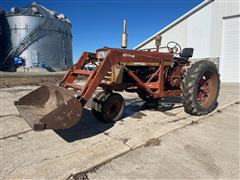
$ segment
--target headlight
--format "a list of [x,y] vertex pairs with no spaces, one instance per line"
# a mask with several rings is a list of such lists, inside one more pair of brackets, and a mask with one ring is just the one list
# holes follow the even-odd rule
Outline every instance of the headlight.
[[98,51],[97,54],[97,58],[100,59],[105,59],[107,55],[108,51]]

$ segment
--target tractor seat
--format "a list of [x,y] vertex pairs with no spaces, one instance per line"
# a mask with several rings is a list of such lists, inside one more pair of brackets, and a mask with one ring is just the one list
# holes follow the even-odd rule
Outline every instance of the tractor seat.
[[193,56],[193,53],[194,49],[192,48],[185,48],[180,52],[179,57],[174,57],[174,60],[179,61],[189,61],[187,60]]

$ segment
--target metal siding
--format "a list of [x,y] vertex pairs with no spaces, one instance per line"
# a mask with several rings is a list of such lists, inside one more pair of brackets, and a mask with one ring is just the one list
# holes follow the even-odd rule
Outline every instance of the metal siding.
[[[184,20],[174,28],[173,28],[162,34],[162,39],[161,46],[166,46],[169,41],[173,41],[178,42],[181,46],[185,47],[187,45],[186,41],[187,37],[187,20]],[[151,48],[155,47],[155,40],[153,40],[151,41],[143,47],[139,49]]]
[[230,16],[238,14],[240,14],[240,4],[238,0],[226,1],[220,0],[216,0],[215,2],[211,4],[211,28],[210,37],[211,41],[209,42],[210,46],[209,57],[220,57],[221,55],[222,41],[223,17]]
[[[239,0],[233,0],[229,1],[223,0],[216,0],[205,7],[193,14],[189,17],[162,34],[162,46],[166,45],[169,41],[173,40],[180,43],[181,47],[195,47],[193,58],[219,57],[221,56],[222,30],[222,18],[225,16],[229,16],[233,15],[240,14],[240,4]],[[155,47],[155,42],[156,41],[152,40],[140,49],[151,48]]]
[[222,53],[222,57],[220,61],[220,68],[221,80],[224,82],[229,82],[240,83],[240,72],[239,74],[240,68],[240,62],[239,64],[240,57],[239,53],[240,45],[240,17],[236,18],[226,19],[223,20],[223,34]]
[[6,31],[10,34],[11,42],[8,43],[12,43],[13,47],[15,47],[20,41],[20,40],[26,36],[28,32],[29,32],[39,25],[41,23],[44,21],[44,18],[40,17],[28,16],[10,16],[6,18],[7,20],[7,24],[5,24]]
[[211,41],[210,36],[210,32],[211,20],[210,16],[211,10],[211,4],[200,10],[196,13],[189,17],[187,23],[188,21],[188,27],[187,25],[188,32],[186,42],[187,40],[187,46],[190,47],[194,48],[194,51],[193,58],[202,58],[209,57],[209,49],[210,51],[209,42]]
[[163,34],[162,43],[163,46],[168,45],[166,44],[170,41],[174,41],[178,43],[183,47],[186,47],[187,45],[186,41],[187,35],[187,30],[188,32],[187,25],[187,20],[185,20],[183,21],[174,28],[171,29]]
[[215,0],[206,0],[204,1],[186,13],[171,23],[165,27],[161,29],[161,30],[154,34],[150,37],[141,43],[134,47],[134,49],[139,49],[145,45],[149,42],[153,40],[156,36],[164,33],[178,24],[192,15],[200,10],[213,2]]
[[155,47],[155,41],[153,40],[149,42],[144,46],[139,49],[144,49],[151,48]]

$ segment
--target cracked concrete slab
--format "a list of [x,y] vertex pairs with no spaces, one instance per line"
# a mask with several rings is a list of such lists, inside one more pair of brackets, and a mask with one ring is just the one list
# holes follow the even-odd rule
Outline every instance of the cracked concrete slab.
[[[62,179],[76,173],[90,169],[111,159],[146,143],[150,139],[157,138],[170,132],[190,124],[195,121],[203,117],[191,116],[185,113],[182,106],[179,102],[179,99],[168,99],[175,104],[173,108],[153,107],[142,102],[135,94],[123,93],[124,98],[127,100],[127,104],[123,119],[114,124],[100,122],[94,118],[90,110],[91,104],[90,101],[84,109],[81,121],[75,126],[66,130],[48,130],[41,132],[32,132],[22,118],[11,116],[13,114],[18,113],[12,102],[36,87],[28,88],[20,87],[0,89],[1,105],[1,119],[0,117],[1,129],[0,152],[2,153],[1,158],[1,174],[2,178],[45,178],[50,179],[57,178]],[[239,101],[240,97],[239,92],[235,90],[240,88],[238,84],[222,84],[222,87],[219,99],[219,108],[223,108],[229,104]]]
[[11,115],[11,114],[15,115],[19,114],[16,107],[13,105],[15,100],[16,100],[21,97],[33,90],[37,88],[37,86],[23,86],[19,87],[5,88],[0,89],[0,97],[1,101],[0,108],[0,118],[3,116]]
[[[240,104],[234,104],[199,121],[195,124],[175,131],[157,139],[152,139],[144,146],[115,159],[91,172],[84,174],[89,179],[139,179],[240,179],[239,162],[240,158],[239,149],[240,138],[239,133],[239,122],[240,118],[239,113]],[[76,175],[76,179],[80,176]]]
[[18,135],[17,137],[12,137],[7,139],[1,140],[1,150],[3,159],[1,167],[2,174],[0,175],[4,178],[49,178],[67,178],[71,173],[76,173],[88,167],[96,165],[114,157],[120,153],[128,151],[129,147],[105,135],[88,128],[82,124],[73,130],[75,130],[74,134],[82,140],[69,142],[60,137],[59,134],[67,137],[71,139],[70,135],[59,132],[50,131],[36,132],[31,131],[25,134]]
[[0,124],[1,122],[0,131],[0,139],[5,139],[14,135],[27,131],[31,130],[31,128],[26,123],[19,115],[19,114],[14,115],[16,114],[11,115],[10,113],[10,115],[3,117],[0,118]]

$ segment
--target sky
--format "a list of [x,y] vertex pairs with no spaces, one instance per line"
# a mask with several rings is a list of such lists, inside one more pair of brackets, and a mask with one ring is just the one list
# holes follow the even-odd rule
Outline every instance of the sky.
[[[73,62],[75,62],[84,51],[95,52],[95,50],[104,46],[118,48],[120,47],[122,28],[122,24],[124,16],[127,20],[128,46],[129,50],[133,48],[137,45],[148,38],[155,33],[202,2],[204,0],[47,0],[38,0],[37,2],[43,5],[49,9],[63,14],[69,18],[72,23],[73,47]],[[32,3],[34,0],[0,0],[0,7],[6,11],[9,11],[11,7],[16,7],[20,8]]]

